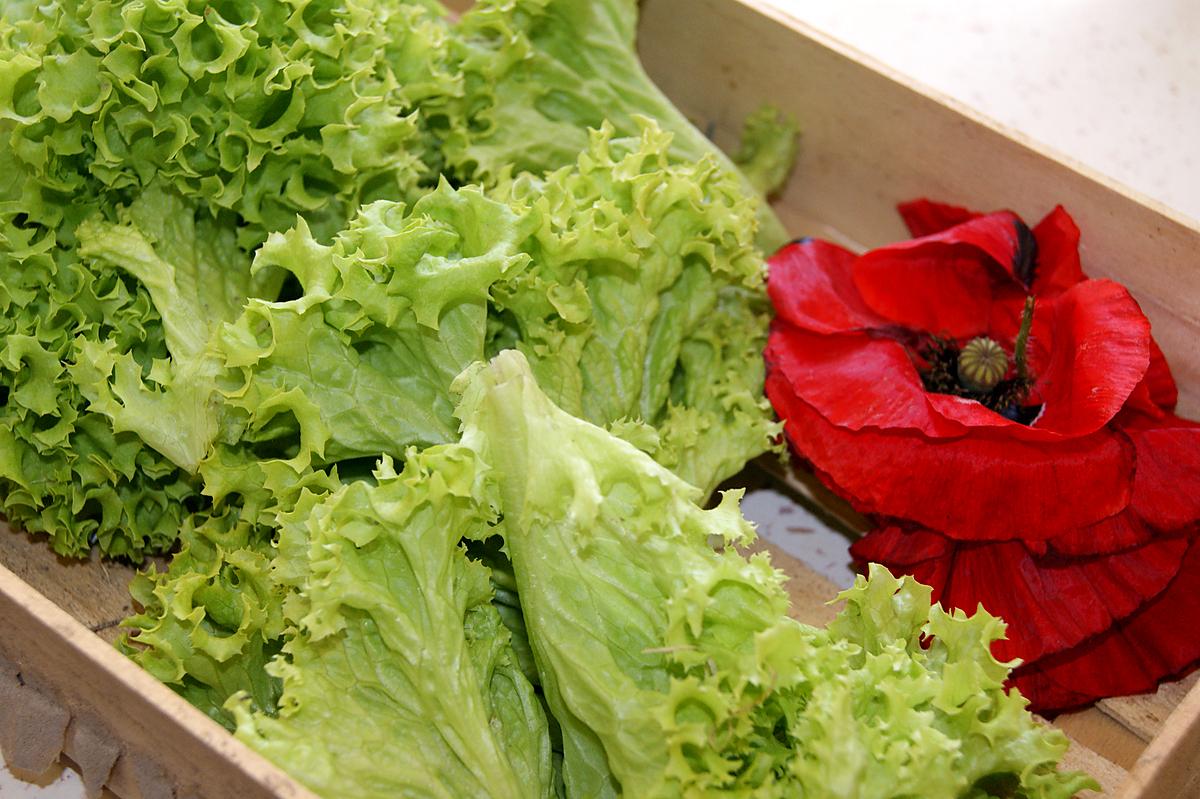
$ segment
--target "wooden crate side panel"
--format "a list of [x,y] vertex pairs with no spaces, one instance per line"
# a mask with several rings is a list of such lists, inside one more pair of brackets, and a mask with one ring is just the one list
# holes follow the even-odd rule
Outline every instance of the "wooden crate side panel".
[[[183,795],[221,799],[316,799],[312,794],[147,673],[135,665],[0,564],[0,656],[15,665],[24,677],[45,691],[73,718],[102,721],[108,735],[126,752],[138,755],[125,760],[145,772],[160,769]],[[118,770],[115,776],[128,783],[140,779],[147,784],[155,784],[155,774],[124,775]]]
[[1200,418],[1200,232],[1193,223],[1105,179],[918,86],[758,0],[646,0],[639,44],[648,72],[702,129],[713,130],[719,143],[731,145],[746,114],[767,101],[797,116],[804,131],[797,171],[776,206],[795,234],[832,236],[845,242],[871,246],[907,236],[894,209],[896,202],[923,195],[983,210],[1011,208],[1032,224],[1061,202],[1081,226],[1084,264],[1090,275],[1117,279],[1130,288],[1150,318],[1182,388],[1182,413]]
[[1116,799],[1192,799],[1200,796],[1200,683],[1196,683],[1168,719],[1161,733],[1150,743],[1121,789],[1116,795]]

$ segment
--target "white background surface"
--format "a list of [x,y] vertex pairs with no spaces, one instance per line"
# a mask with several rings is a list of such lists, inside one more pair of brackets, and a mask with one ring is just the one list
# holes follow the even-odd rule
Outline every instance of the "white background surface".
[[[892,67],[1193,218],[1200,217],[1200,0],[1007,0],[1002,4],[965,0],[774,0],[778,6]],[[849,581],[844,544],[780,509],[789,503],[765,491],[746,500],[746,512],[759,523],[762,534],[809,561],[839,584]],[[79,799],[84,793],[72,771],[45,776],[45,788],[17,781],[0,766],[0,799]]]

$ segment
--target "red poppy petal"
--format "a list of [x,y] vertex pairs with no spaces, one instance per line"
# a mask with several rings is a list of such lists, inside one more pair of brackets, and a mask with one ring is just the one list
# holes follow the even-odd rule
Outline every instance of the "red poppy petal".
[[993,428],[994,434],[1025,442],[1056,442],[1064,440],[1064,436],[1056,431],[1042,429],[1038,426],[1029,426],[1009,419],[989,409],[977,401],[952,395],[936,394],[928,394],[926,400],[932,410],[944,419],[972,429],[980,429]]
[[1086,435],[1104,426],[1115,416],[1146,373],[1150,362],[1150,326],[1141,309],[1123,286],[1108,280],[1090,280],[1075,285],[1051,302],[1041,304],[1042,324],[1049,324],[1052,356],[1043,373],[1038,376],[1037,388],[1046,408],[1034,426],[1069,436]]
[[1192,541],[1178,573],[1167,589],[1136,612],[1103,633],[1069,650],[1017,669],[1012,682],[1031,702],[1032,709],[1044,712],[1061,710],[1084,705],[1102,698],[1151,691],[1163,680],[1181,675],[1200,661],[1200,638],[1180,625],[1200,617],[1200,537]]
[[819,333],[845,332],[884,326],[890,323],[870,310],[862,300],[852,281],[851,268],[856,256],[846,249],[824,241],[805,239],[785,246],[769,259],[768,292],[778,316],[799,327]]
[[1091,525],[1057,535],[1046,542],[1050,550],[1061,556],[1072,557],[1084,557],[1117,552],[1145,544],[1155,536],[1154,532],[1130,507],[1125,511]]
[[975,433],[959,439],[932,440],[915,432],[870,429],[851,431],[832,424],[797,395],[780,369],[769,372],[766,385],[768,397],[785,424],[785,432],[794,450],[821,470],[835,491],[846,497],[861,512],[902,518],[963,540],[1045,539],[1062,532],[1098,522],[1123,510],[1129,502],[1134,448],[1122,435],[1106,429],[1089,436],[1052,443],[1033,443]]
[[[878,560],[893,570],[911,575],[934,588],[934,601],[972,613],[979,605],[1008,622],[1007,638],[992,645],[995,656],[1003,661],[1019,658],[1028,663],[1069,648],[1109,628],[1116,621],[1126,617],[1166,588],[1177,572],[1189,542],[1179,538],[1162,540],[1122,552],[1085,559],[1071,559],[1035,556],[1020,542],[963,543],[945,540],[945,548],[930,559],[911,564]],[[904,546],[905,539],[915,537],[913,547],[924,553],[937,553],[937,545],[927,539],[937,534],[926,531],[896,535],[895,529],[882,531],[883,545],[870,544],[871,533],[851,549],[856,557],[887,555]]]
[[986,332],[993,296],[991,270],[970,250],[955,250],[936,245],[921,252],[906,253],[900,258],[879,250],[867,253],[856,262],[854,268],[855,284],[867,306],[897,325],[950,338],[969,338]]
[[899,204],[897,208],[912,237],[923,237],[938,233],[967,221],[977,218],[983,214],[960,207],[936,202],[923,198]]
[[1079,252],[1080,231],[1071,217],[1061,206],[1057,206],[1034,228],[1033,233],[1038,245],[1038,255],[1033,287],[1034,295],[1041,297],[1052,298],[1085,279],[1081,266]]
[[917,429],[932,437],[962,435],[966,429],[931,412],[922,382],[904,347],[895,341],[863,334],[823,335],[804,331],[777,319],[772,325],[765,356],[770,369],[782,371],[793,391],[827,419],[841,427],[857,430],[868,427]]
[[1174,411],[1178,400],[1178,388],[1164,355],[1152,336],[1150,342],[1150,361],[1146,374],[1127,402],[1126,407],[1131,407],[1156,416]]
[[[906,529],[897,524],[888,524],[871,531],[851,544],[850,552],[855,561],[862,563],[875,562],[898,568],[905,574],[914,574],[906,569],[926,563],[949,560],[959,542],[937,533],[921,528]],[[918,580],[940,592],[944,580],[925,580],[918,577]],[[934,602],[939,597],[935,593]]]
[[1029,256],[1032,236],[1015,216],[1007,211],[979,217],[931,236],[896,243],[867,252],[853,265],[854,281],[865,302],[878,313],[906,327],[959,338],[976,335],[986,330],[994,287],[1005,284],[1004,273],[1017,284],[1016,273],[1025,269],[1022,263]]
[[1147,523],[1161,530],[1175,530],[1200,521],[1200,425],[1170,415],[1167,425],[1135,430],[1128,426],[1121,428],[1134,444],[1136,461],[1131,506]]

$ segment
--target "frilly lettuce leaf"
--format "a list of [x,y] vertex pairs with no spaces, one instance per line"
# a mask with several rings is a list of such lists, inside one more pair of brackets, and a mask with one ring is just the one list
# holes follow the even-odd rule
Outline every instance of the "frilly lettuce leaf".
[[233,459],[225,452],[226,459],[211,459],[202,466],[207,488],[217,506],[210,516],[188,518],[179,532],[180,548],[164,572],[152,567],[136,576],[129,589],[142,610],[122,623],[128,631],[119,644],[124,653],[217,721],[232,729],[234,717],[223,707],[231,695],[243,693],[250,706],[268,713],[276,711],[280,682],[265,671],[266,664],[280,651],[286,627],[282,604],[288,593],[275,579],[275,546],[282,514],[294,514],[341,487],[338,472],[298,471],[283,460]]
[[970,618],[929,608],[930,589],[877,570],[842,596],[848,607],[826,632],[789,620],[781,578],[763,554],[745,560],[731,545],[746,542],[754,535],[737,510],[737,493],[727,493],[718,508],[703,511],[693,502],[699,494],[631,445],[555,407],[539,388],[523,356],[511,350],[460,377],[463,440],[490,468],[503,518],[502,529],[541,686],[564,736],[564,775],[568,796],[704,796],[941,797],[986,796],[993,790],[1020,797],[1068,797],[1092,783],[1082,775],[1057,773],[1054,766],[1068,745],[1063,733],[1039,727],[1025,710],[1026,700],[1002,687],[1009,666],[993,660],[989,644],[1003,633],[1003,624],[982,611]]
[[[446,23],[425,4],[370,0],[289,0],[274,3],[198,0],[176,0],[134,5],[105,0],[58,0],[10,9],[0,32],[0,119],[17,123],[4,133],[7,144],[33,178],[31,191],[128,201],[153,181],[161,181],[178,194],[238,214],[240,243],[253,247],[268,231],[286,229],[302,213],[314,228],[332,235],[364,200],[406,198],[429,172],[421,157],[428,150],[411,111],[423,97],[455,91],[456,77],[438,66],[445,50]],[[46,202],[38,222],[54,228],[64,213],[59,202]]]
[[33,532],[47,532],[59,553],[82,556],[94,544],[106,554],[140,560],[145,552],[168,549],[186,523],[202,527],[207,508],[194,473],[222,426],[213,388],[219,365],[205,350],[213,327],[236,316],[247,296],[257,292],[248,276],[249,251],[270,232],[294,226],[298,214],[326,236],[342,228],[362,201],[416,195],[435,179],[436,152],[414,118],[415,104],[430,96],[457,92],[458,78],[443,68],[448,27],[434,4],[366,0],[260,3],[166,0],[146,5],[92,0],[51,0],[45,3],[7,2],[0,11],[0,290],[4,298],[5,363],[0,369],[0,409],[0,490],[4,512],[13,523]]
[[526,355],[540,384],[558,406],[598,425],[639,422],[657,430],[657,437],[646,442],[660,461],[707,492],[765,449],[775,430],[761,396],[763,335],[769,319],[763,292],[764,265],[753,241],[753,207],[734,179],[708,155],[694,163],[676,163],[669,155],[672,134],[641,118],[634,138],[616,138],[608,123],[593,133],[575,164],[539,179],[526,175],[500,181],[492,194],[532,207],[539,222],[521,248],[532,257],[530,267],[505,279],[493,289],[493,316],[497,323],[488,354],[513,346]]
[[[649,117],[674,135],[670,149],[672,159],[687,163],[709,157],[721,169],[736,175],[750,198],[758,195],[753,185],[738,173],[737,167],[679,112],[645,74],[634,47],[637,8],[635,0],[480,0],[458,21],[450,42],[453,65],[461,73],[462,94],[424,105],[421,112],[436,123],[448,168],[463,179],[488,183],[509,169],[539,174],[571,164],[587,146],[588,131],[607,122],[619,136],[638,136],[642,125],[638,117]],[[766,204],[754,203],[761,227],[758,238],[764,250],[771,251],[788,240],[783,227]]]
[[169,356],[160,315],[146,287],[126,273],[102,265],[60,245],[55,233],[30,222],[25,176],[4,146],[0,146],[0,506],[10,522],[30,532],[48,534],[53,548],[62,555],[82,556],[95,546],[107,554],[140,561],[145,553],[167,549],[198,503],[199,482],[132,433],[114,429],[110,419],[91,404],[88,389],[79,382],[75,367],[89,360],[88,351],[122,352],[126,372],[137,382]]
[[220,406],[216,380],[222,366],[208,344],[220,325],[235,319],[249,296],[278,291],[278,276],[261,273],[251,276],[249,259],[236,243],[234,231],[198,214],[192,204],[154,183],[113,224],[94,216],[79,224],[77,251],[84,259],[121,270],[145,287],[161,320],[163,335],[170,359],[155,360],[146,375],[131,353],[112,341],[82,341],[71,374],[90,401],[90,409],[108,415],[116,432],[130,431],[185,470],[195,472],[217,435]]
[[375,475],[375,485],[359,481],[295,514],[284,526],[276,575],[295,590],[284,607],[293,626],[284,649],[287,659],[277,659],[269,669],[283,681],[278,716],[252,711],[244,698],[229,705],[238,722],[237,735],[321,795],[332,797],[456,796],[526,798],[551,796],[551,753],[545,715],[510,646],[509,635],[493,605],[487,568],[467,558],[459,538],[485,536],[494,520],[479,496],[479,472],[471,451],[454,445],[410,452],[404,471],[397,475],[386,458]]
[[745,119],[740,147],[733,159],[747,180],[763,195],[769,195],[782,188],[795,162],[799,127],[795,119],[769,105],[764,105]]
[[592,422],[648,432],[637,437],[660,461],[707,492],[766,448],[775,430],[761,394],[763,368],[760,354],[767,322],[762,260],[754,246],[752,208],[735,181],[709,158],[694,164],[674,164],[667,156],[671,135],[644,119],[638,138],[614,140],[609,126],[595,132],[575,164],[542,177],[506,177],[488,192],[442,185],[410,207],[384,201],[367,206],[330,245],[319,243],[303,222],[291,231],[272,235],[256,255],[255,268],[287,272],[300,288],[295,300],[250,300],[239,320],[219,333],[217,349],[236,378],[224,391],[227,411],[240,413],[222,439],[294,459],[298,467],[387,454],[400,459],[407,448],[457,440],[450,383],[468,364],[507,347],[525,352],[540,382],[556,403]]
[[527,226],[521,214],[471,188],[455,191],[445,184],[410,207],[384,201],[365,206],[330,246],[319,243],[304,222],[286,233],[272,235],[256,255],[255,270],[276,269],[289,273],[300,287],[300,297],[284,301],[251,300],[238,320],[220,333],[216,346],[232,377],[224,392],[233,428],[224,434],[227,441],[290,458],[298,467],[387,454],[402,459],[407,448],[455,441],[458,435],[448,388],[457,373],[484,355],[489,287],[529,261],[517,246]]

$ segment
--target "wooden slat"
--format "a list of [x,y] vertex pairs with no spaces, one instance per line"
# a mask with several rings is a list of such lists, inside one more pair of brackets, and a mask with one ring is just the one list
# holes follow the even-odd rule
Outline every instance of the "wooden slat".
[[1200,759],[1196,753],[1200,751],[1200,683],[1193,686],[1182,702],[1168,718],[1161,733],[1151,742],[1126,781],[1115,795],[1116,799],[1194,799],[1200,796]]
[[1200,681],[1200,672],[1196,672],[1181,680],[1165,683],[1154,693],[1103,700],[1097,706],[1099,710],[1123,725],[1147,743],[1162,731],[1167,719],[1182,702],[1187,693]]
[[1057,715],[1052,724],[1067,733],[1072,740],[1083,746],[1100,753],[1108,760],[1126,770],[1132,768],[1145,749],[1147,743],[1126,727],[1094,707]]
[[101,559],[96,552],[88,560],[73,560],[54,555],[45,538],[13,531],[6,522],[0,519],[0,562],[42,595],[47,597],[90,630],[100,633],[112,640],[120,629],[116,626],[134,610],[127,586],[136,571],[132,566]]
[[1105,796],[1110,796],[1126,781],[1128,774],[1127,770],[1119,766],[1076,741],[1072,741],[1071,746],[1060,762],[1060,768],[1066,771],[1081,771],[1091,776],[1101,787],[1101,791],[1085,791],[1080,793],[1076,799],[1098,799]]

